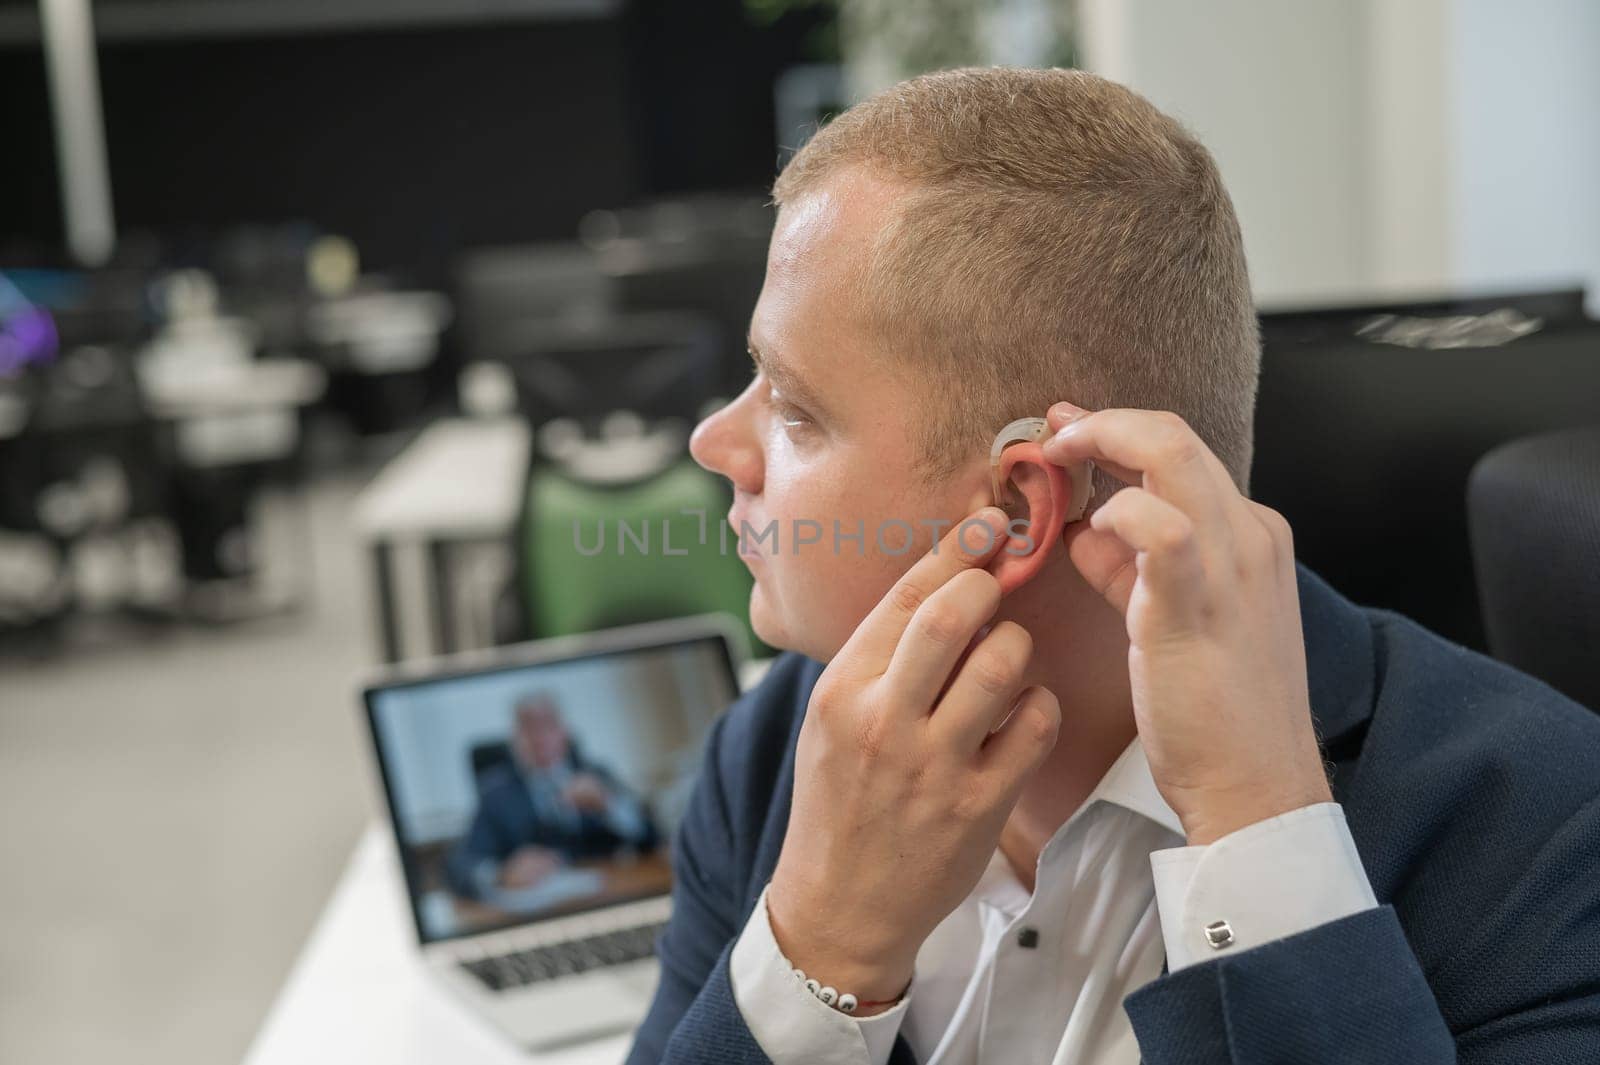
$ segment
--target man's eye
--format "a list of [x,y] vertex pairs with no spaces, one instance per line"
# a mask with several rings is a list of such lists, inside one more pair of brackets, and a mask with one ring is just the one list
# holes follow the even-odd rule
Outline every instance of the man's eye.
[[811,425],[811,421],[803,411],[786,404],[778,404],[775,408],[783,425],[787,428],[798,428]]
[[807,428],[813,424],[811,418],[801,409],[788,402],[775,392],[770,392],[770,400],[773,411],[787,430],[794,431]]

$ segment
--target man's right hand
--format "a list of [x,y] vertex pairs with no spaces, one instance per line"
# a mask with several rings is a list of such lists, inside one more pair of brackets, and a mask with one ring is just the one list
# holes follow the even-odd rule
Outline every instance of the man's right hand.
[[1001,603],[997,578],[982,569],[1006,542],[1006,515],[990,506],[956,527],[900,579],[865,619],[817,680],[799,736],[792,810],[785,842],[767,894],[768,914],[780,950],[809,976],[863,1000],[894,1000],[910,980],[917,951],[930,933],[972,890],[993,854],[1000,832],[1026,780],[1054,747],[1061,717],[1056,696],[1042,688],[1021,686],[1033,650],[1031,636],[1014,622],[1001,622],[975,640]]
[[559,852],[541,846],[527,845],[516,850],[502,863],[498,877],[501,888],[520,889],[532,887],[562,865]]

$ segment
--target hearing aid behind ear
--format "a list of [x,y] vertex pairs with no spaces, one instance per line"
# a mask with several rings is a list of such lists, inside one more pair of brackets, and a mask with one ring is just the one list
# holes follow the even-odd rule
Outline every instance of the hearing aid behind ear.
[[[1082,519],[1093,494],[1091,472],[1094,465],[1086,460],[1065,469],[1044,459],[1039,444],[1049,432],[1045,418],[1029,417],[1013,421],[1000,430],[993,443],[990,458],[993,501],[1009,513],[1015,504],[1008,489],[1010,469],[1023,457],[1032,458],[1043,466],[1055,484],[1060,518],[1056,527]],[[1027,454],[1020,448],[1008,455],[1008,449],[1023,444],[1031,446]],[[1055,524],[1056,514],[1052,513],[1049,520]]]

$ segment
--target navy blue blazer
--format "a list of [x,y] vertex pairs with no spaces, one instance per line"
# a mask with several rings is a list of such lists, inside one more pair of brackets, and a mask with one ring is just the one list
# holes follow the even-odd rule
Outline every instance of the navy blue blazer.
[[[1524,674],[1437,637],[1399,614],[1354,606],[1305,567],[1297,568],[1312,709],[1332,780],[1380,907],[1258,947],[1166,973],[1123,999],[1146,1065],[1377,1065],[1593,1065],[1600,1062],[1600,717]],[[749,1065],[768,1062],[735,1006],[728,975],[730,950],[774,868],[789,816],[796,734],[821,665],[788,654],[715,725],[689,810],[676,835],[674,913],[660,941],[661,984],[628,1058],[629,1065]],[[903,1037],[891,1056],[892,1065],[915,1065]]]

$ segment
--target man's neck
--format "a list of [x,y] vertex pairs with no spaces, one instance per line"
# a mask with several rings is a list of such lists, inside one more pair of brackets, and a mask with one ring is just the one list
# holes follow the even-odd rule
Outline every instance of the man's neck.
[[1051,837],[1079,808],[1136,735],[1128,670],[1128,641],[1123,618],[1092,589],[1084,584],[1064,554],[1054,558],[1037,579],[1009,597],[1000,615],[1025,627],[1034,640],[1033,664],[1026,681],[1050,689],[1060,701],[1062,720],[1056,747],[1025,786],[1001,836],[1001,849],[1021,880],[1031,891],[1038,854]]

